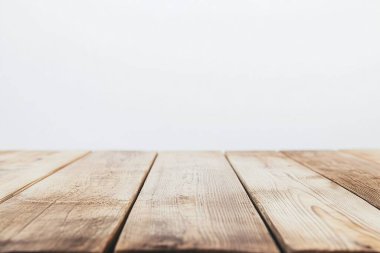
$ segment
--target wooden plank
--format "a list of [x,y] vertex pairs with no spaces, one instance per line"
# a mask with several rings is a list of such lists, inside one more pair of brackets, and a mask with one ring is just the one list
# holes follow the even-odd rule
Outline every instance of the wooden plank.
[[43,180],[14,197],[4,202],[0,206],[0,252],[102,252],[110,247],[126,216],[144,180],[155,157],[155,153],[131,152],[94,152]]
[[324,177],[277,152],[228,152],[227,156],[238,175],[278,240],[286,252],[380,252],[380,211],[357,196]]
[[253,205],[232,169],[223,155],[218,152],[170,152],[168,153],[160,153],[128,218],[116,247],[117,252],[173,251],[254,252],[279,252]]
[[285,152],[286,155],[324,176],[337,183],[361,197],[378,208],[380,208],[380,165],[366,160],[358,158],[352,155],[340,152],[328,151],[297,151],[293,152]]
[[75,151],[67,152],[60,152],[28,151],[21,151],[17,152],[13,151],[7,152],[5,151],[0,154],[0,203],[11,197],[31,185],[46,177],[72,162],[84,156],[87,152],[80,151],[74,152]]
[[376,162],[376,163],[380,164],[380,150],[343,150],[341,151],[355,156],[356,156],[360,158],[366,159],[370,161]]

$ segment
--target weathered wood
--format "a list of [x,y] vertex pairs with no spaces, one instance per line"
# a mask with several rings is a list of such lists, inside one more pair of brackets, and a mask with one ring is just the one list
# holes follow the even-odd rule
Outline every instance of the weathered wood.
[[343,150],[341,151],[350,154],[351,154],[360,158],[366,159],[370,161],[376,162],[376,163],[380,164],[380,150]]
[[72,162],[84,156],[87,152],[59,152],[27,151],[21,151],[17,152],[13,151],[8,152],[4,151],[0,153],[0,203],[11,197],[31,185],[46,177]]
[[368,161],[346,153],[331,151],[296,151],[292,152],[285,152],[286,155],[324,176],[337,183],[361,197],[373,205],[380,209],[380,164]]
[[133,202],[144,180],[155,157],[155,153],[131,152],[95,152],[68,166],[36,184],[14,197],[4,202],[0,206],[0,252],[102,252],[109,247]]
[[324,177],[294,161],[279,152],[228,152],[227,156],[235,170],[273,232],[286,252],[380,252],[380,211],[357,196]]
[[171,251],[256,252],[279,252],[253,205],[232,169],[223,155],[217,152],[175,152],[173,153],[160,153],[128,218],[116,247],[117,252]]

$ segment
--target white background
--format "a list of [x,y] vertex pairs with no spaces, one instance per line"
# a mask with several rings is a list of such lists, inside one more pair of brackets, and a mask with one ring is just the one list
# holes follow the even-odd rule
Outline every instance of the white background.
[[229,0],[170,0],[123,0],[117,1],[101,0],[45,0],[0,0],[0,149],[247,149],[303,149],[380,148],[380,1],[376,0],[265,0],[261,1]]

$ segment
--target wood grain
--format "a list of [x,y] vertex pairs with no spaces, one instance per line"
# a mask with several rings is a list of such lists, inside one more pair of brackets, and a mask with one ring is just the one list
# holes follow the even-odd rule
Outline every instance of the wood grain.
[[286,155],[324,176],[337,183],[361,197],[378,208],[380,208],[380,164],[379,164],[362,159],[346,153],[331,151],[298,151],[296,152],[285,152]]
[[160,153],[128,218],[116,248],[117,252],[173,251],[238,252],[278,252],[276,247],[253,205],[232,169],[223,155],[217,152],[170,152],[168,153]]
[[70,163],[84,156],[87,152],[59,152],[45,151],[47,152],[39,151],[10,151],[8,152],[4,151],[0,153],[0,203],[16,194],[20,191],[60,169]]
[[380,164],[380,150],[343,150],[341,151],[350,154],[351,154],[360,158],[366,159],[370,161],[376,162],[376,163]]
[[155,157],[155,153],[131,152],[94,152],[89,155],[59,171],[29,188],[16,196],[4,202],[0,206],[0,252],[102,252],[109,247],[133,202],[144,180]]
[[277,152],[228,152],[227,156],[235,170],[273,232],[286,252],[380,252],[380,211],[357,196],[324,177]]

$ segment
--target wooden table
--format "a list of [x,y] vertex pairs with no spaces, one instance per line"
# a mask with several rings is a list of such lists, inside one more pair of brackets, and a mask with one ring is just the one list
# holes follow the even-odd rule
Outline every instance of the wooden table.
[[142,152],[113,152],[109,151],[83,152],[0,151],[0,252],[160,252],[164,251],[261,252],[265,253],[288,252],[380,252],[380,151],[373,150],[369,151],[352,151],[237,152]]

